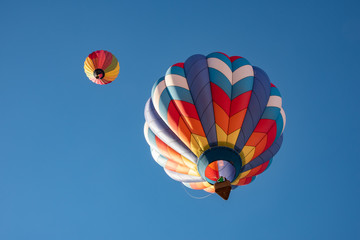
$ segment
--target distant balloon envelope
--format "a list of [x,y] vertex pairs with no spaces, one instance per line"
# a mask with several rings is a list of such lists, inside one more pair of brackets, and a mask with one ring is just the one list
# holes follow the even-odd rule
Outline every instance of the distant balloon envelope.
[[119,73],[119,69],[120,69],[118,61],[114,55],[107,51],[101,50],[93,52],[86,58],[84,65],[84,69],[87,76],[90,80],[97,84],[103,85],[111,82],[116,79]]
[[230,57],[223,53],[216,52],[208,55],[194,55],[188,58],[185,62],[172,65],[167,71],[165,75],[154,84],[150,98],[145,107],[145,121],[144,133],[151,150],[152,155],[156,162],[163,167],[166,173],[173,179],[181,182],[186,186],[193,189],[200,189],[210,192],[215,192],[217,183],[225,181],[229,182],[227,188],[231,190],[240,185],[245,185],[251,182],[270,165],[273,157],[278,151],[282,143],[283,138],[282,134],[285,126],[285,115],[282,105],[282,99],[279,91],[270,81],[266,73],[258,67],[253,66],[244,58],[236,56]]

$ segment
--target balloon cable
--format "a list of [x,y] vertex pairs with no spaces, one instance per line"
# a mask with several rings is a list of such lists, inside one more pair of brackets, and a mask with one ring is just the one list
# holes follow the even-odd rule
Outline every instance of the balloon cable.
[[213,195],[213,193],[209,193],[208,195],[202,197],[198,197],[191,195],[183,184],[182,185],[185,191],[188,195],[189,196],[192,198],[197,199],[203,199],[209,197],[211,195]]

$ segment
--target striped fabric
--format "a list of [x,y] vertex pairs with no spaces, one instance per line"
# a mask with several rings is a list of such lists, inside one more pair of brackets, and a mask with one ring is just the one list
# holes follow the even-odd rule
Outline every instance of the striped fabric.
[[[86,59],[84,63],[84,69],[85,73],[90,80],[95,83],[98,84],[102,85],[107,84],[115,80],[119,73],[120,68],[119,65],[118,61],[114,55],[107,51],[101,50],[97,50],[99,51],[92,52]],[[103,74],[96,78],[94,74],[95,70],[96,70],[98,69],[102,70]]]
[[[172,65],[167,71],[165,75],[155,82],[151,93],[151,97],[145,107],[145,137],[151,149],[152,155],[156,162],[163,167],[168,175],[175,180],[181,182],[186,186],[193,189],[200,189],[210,192],[215,192],[212,184],[200,176],[197,167],[198,158],[207,150],[219,146],[234,149],[241,158],[242,166],[240,174],[236,176],[232,182],[233,187],[249,184],[270,165],[272,159],[279,149],[282,143],[282,135],[285,125],[285,115],[282,105],[282,100],[279,90],[272,84],[264,71],[257,67],[252,66],[245,58],[236,56],[230,57],[223,53],[215,52],[206,56],[200,55],[193,55],[184,62]],[[220,160],[213,162],[206,167],[205,174],[214,181],[222,175],[227,174],[233,175],[235,171],[229,162]]]

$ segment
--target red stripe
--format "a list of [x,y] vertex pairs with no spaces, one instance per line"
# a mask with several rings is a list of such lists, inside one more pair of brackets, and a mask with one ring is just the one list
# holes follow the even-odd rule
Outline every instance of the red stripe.
[[253,132],[255,132],[268,133],[273,125],[276,124],[275,120],[267,119],[260,119],[260,120],[257,125]]
[[231,57],[230,58],[231,62],[234,62],[236,60],[243,57],[238,56],[233,56]]
[[102,67],[103,67],[104,71],[107,67],[109,67],[112,62],[114,56],[109,52],[105,52],[105,60]]
[[219,174],[217,170],[215,170],[210,167],[206,167],[205,172],[205,176],[211,180],[216,181],[217,181],[218,177],[219,179]]
[[268,149],[273,143],[275,141],[277,130],[277,126],[275,123],[268,132],[267,135],[267,143],[264,150]]
[[170,101],[168,108],[167,118],[168,120],[168,124],[172,130],[176,133],[177,133],[177,130],[180,116],[176,107],[173,101]]
[[91,60],[97,58],[97,56],[96,52],[92,52],[92,53],[88,55],[90,56],[88,56]]
[[233,99],[231,103],[231,107],[230,116],[232,116],[237,113],[246,108],[247,108],[248,105],[250,100],[252,91],[248,91],[240,95],[234,99]]
[[211,88],[213,101],[216,103],[229,115],[230,111],[230,99],[226,93],[218,86],[215,84],[211,82]]
[[175,103],[181,115],[184,116],[193,118],[199,120],[199,119],[196,108],[193,104],[185,101],[177,100],[172,100],[171,102]]
[[179,67],[184,68],[184,64],[182,61],[181,63],[177,63],[171,66],[175,66]]

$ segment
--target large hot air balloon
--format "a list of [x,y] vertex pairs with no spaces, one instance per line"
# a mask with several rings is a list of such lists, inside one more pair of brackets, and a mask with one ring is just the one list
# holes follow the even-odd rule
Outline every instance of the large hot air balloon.
[[86,58],[84,65],[84,69],[87,76],[90,80],[97,84],[103,85],[111,82],[116,79],[119,73],[119,69],[120,69],[118,61],[114,55],[107,51],[101,50],[93,52]]
[[172,65],[163,76],[154,84],[150,98],[145,107],[145,121],[144,133],[154,159],[172,179],[179,181],[189,188],[218,193],[224,200],[228,199],[230,192],[238,186],[249,184],[258,175],[268,168],[274,155],[278,152],[283,140],[282,134],[285,126],[285,115],[282,105],[282,99],[279,91],[270,81],[266,73],[261,69],[252,65],[244,58],[237,56],[229,57],[223,53],[216,52],[208,55],[194,55],[188,58],[185,62]]

